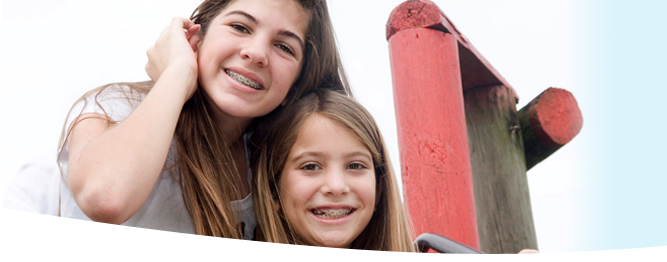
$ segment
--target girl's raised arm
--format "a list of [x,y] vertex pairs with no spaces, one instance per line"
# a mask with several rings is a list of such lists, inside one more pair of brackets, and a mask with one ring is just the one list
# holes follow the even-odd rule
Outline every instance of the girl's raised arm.
[[199,39],[197,32],[199,27],[185,18],[176,18],[162,33],[154,46],[147,51],[148,61],[146,68],[148,74],[155,81],[155,85],[133,112],[122,122],[116,123],[102,114],[84,114],[78,117],[68,138],[69,162],[67,166],[67,181],[71,192],[77,204],[86,216],[95,221],[119,224],[128,220],[145,202],[161,172],[166,159],[182,107],[197,88],[197,63],[195,49]]

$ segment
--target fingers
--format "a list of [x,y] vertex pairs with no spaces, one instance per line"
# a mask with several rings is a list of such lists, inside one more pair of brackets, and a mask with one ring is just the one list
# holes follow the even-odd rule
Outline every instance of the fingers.
[[196,74],[197,63],[195,53],[200,41],[199,32],[200,26],[185,18],[177,17],[172,19],[170,24],[164,28],[153,46],[146,51],[148,61],[145,66],[145,70],[148,75],[153,81],[157,81],[164,70],[173,65],[185,63]]
[[159,39],[165,36],[169,31],[170,26],[165,26],[161,32],[158,38]]
[[175,35],[179,35],[185,30],[187,39],[188,39],[187,34],[198,29],[200,26],[189,20],[181,17],[177,17],[172,19],[171,23],[167,26],[164,27],[159,36],[156,42],[167,37],[171,33]]
[[196,25],[195,23],[188,19],[180,17],[177,17],[173,18],[169,27],[170,27],[169,31],[173,30],[175,32],[182,32],[184,29],[187,30]]
[[[201,26],[188,19],[180,17],[175,17],[177,18],[173,18],[169,26],[163,30],[163,34],[172,34],[169,36],[178,38],[184,36],[186,41],[191,45],[192,49],[196,52],[199,41],[198,33]],[[165,38],[171,38],[167,37]]]
[[148,75],[151,79],[151,80],[155,82],[159,78],[160,74],[156,68],[156,65],[154,65],[154,60],[156,56],[155,54],[156,52],[155,47],[150,47],[146,52],[146,54],[148,58],[148,60],[145,66],[145,70]]

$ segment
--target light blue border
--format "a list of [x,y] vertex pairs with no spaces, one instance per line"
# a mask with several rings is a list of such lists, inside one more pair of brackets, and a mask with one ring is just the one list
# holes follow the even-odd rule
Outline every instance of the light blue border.
[[598,48],[591,53],[596,68],[593,78],[598,90],[605,92],[599,95],[604,113],[600,127],[590,127],[599,130],[596,142],[600,147],[597,152],[606,158],[598,176],[603,186],[604,206],[603,214],[605,231],[603,241],[604,250],[662,246],[667,246],[667,171],[664,164],[667,160],[667,123],[666,109],[667,103],[667,30],[666,1],[598,1],[590,7],[599,12],[598,20],[591,22],[597,30],[593,42]]

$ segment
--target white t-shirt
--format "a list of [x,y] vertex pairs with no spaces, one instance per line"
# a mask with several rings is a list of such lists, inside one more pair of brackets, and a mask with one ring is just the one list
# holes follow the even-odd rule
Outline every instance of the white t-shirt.
[[[194,234],[194,228],[193,223],[182,196],[180,184],[180,175],[175,167],[161,172],[147,199],[135,214],[121,225]],[[67,119],[67,133],[73,120],[81,114],[88,113],[106,114],[114,121],[119,123],[126,119],[144,98],[143,94],[132,90],[128,87],[120,85],[113,85],[98,93],[88,96],[85,101],[81,101],[75,105]],[[63,173],[64,179],[60,179],[60,216],[86,220],[90,220],[79,208],[72,196],[66,183],[66,173],[69,156],[67,144],[65,144],[61,153],[59,164]],[[244,228],[243,239],[253,239],[256,222],[251,193],[242,200],[231,201],[232,208],[238,215]],[[174,166],[176,154],[175,145],[173,140],[165,163],[165,167]],[[252,174],[248,168],[248,178],[250,182]],[[97,103],[94,101],[97,94]]]
[[56,155],[55,150],[46,152],[22,165],[18,173],[11,179],[6,180],[8,183],[4,193],[3,208],[50,215],[58,215],[58,205],[60,174],[55,159]]

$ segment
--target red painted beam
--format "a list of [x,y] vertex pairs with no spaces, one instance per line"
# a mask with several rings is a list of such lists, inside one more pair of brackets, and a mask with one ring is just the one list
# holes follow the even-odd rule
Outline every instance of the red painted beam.
[[[479,245],[472,180],[472,174],[469,155],[459,56],[459,41],[454,35],[438,30],[417,27],[397,30],[389,37],[389,45],[397,122],[405,203],[413,221],[416,235],[428,232],[445,236],[478,249]],[[412,13],[400,5],[397,9],[405,12],[393,13],[388,24],[393,24]]]
[[558,88],[549,88],[539,95],[523,108],[518,113],[524,144],[527,170],[529,169],[549,156],[573,139],[578,134],[582,127],[583,123],[582,114],[574,97],[569,91]]
[[405,30],[419,28],[427,28],[444,32],[452,35],[458,44],[459,55],[459,59],[463,90],[481,86],[502,85],[510,89],[518,102],[519,97],[511,86],[457,29],[437,6],[433,2],[426,0],[419,0],[417,1],[407,1],[402,3],[393,10],[386,25],[386,38],[389,40],[395,33]]

